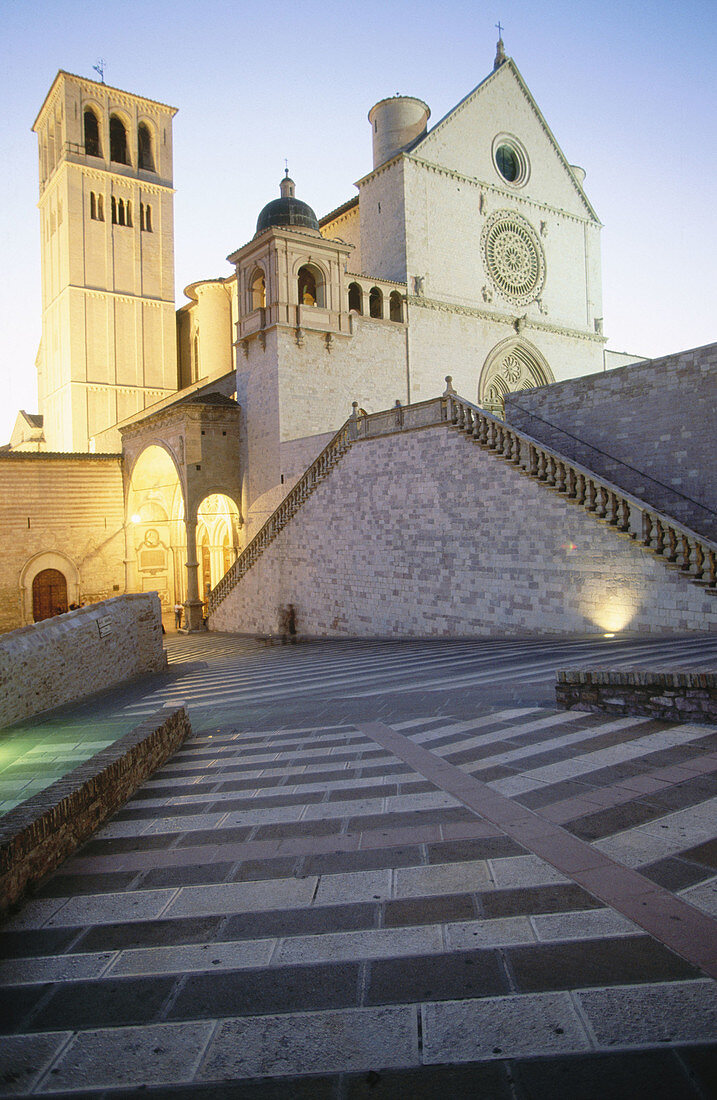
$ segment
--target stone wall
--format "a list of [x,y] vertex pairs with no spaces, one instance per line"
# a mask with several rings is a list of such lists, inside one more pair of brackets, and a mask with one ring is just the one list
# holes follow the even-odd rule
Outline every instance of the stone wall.
[[144,674],[163,671],[167,662],[162,640],[160,606],[156,592],[126,595],[89,606],[12,631],[0,638],[0,727],[84,697]]
[[708,630],[717,626],[715,599],[625,536],[445,425],[356,442],[211,616],[211,629],[264,634],[276,630],[279,606],[292,601],[297,608],[299,632],[319,636],[406,637],[511,636],[635,630],[651,632]]
[[17,902],[24,892],[57,867],[112,814],[126,802],[141,784],[175,752],[192,731],[184,707],[167,714],[151,718],[47,788],[15,808],[0,819],[0,912]]
[[584,465],[702,535],[717,541],[717,481],[714,477],[715,410],[717,406],[717,343],[707,346],[530,391],[509,395],[506,401],[506,419],[526,433]]
[[694,722],[713,725],[717,722],[717,673],[692,670],[637,670],[569,669],[556,671],[556,702],[563,709],[594,711],[625,715],[644,715],[670,722]]
[[68,603],[95,602],[124,591],[124,514],[121,457],[113,455],[29,454],[20,453],[0,455],[0,632],[12,630],[33,621],[32,580],[44,568],[56,568],[66,576]]

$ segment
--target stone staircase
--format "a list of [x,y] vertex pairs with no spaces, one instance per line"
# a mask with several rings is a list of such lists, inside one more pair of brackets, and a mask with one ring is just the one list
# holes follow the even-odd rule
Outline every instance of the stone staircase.
[[208,609],[210,616],[356,441],[439,425],[464,433],[469,439],[515,466],[519,471],[578,506],[657,557],[688,580],[713,594],[717,592],[717,544],[654,508],[650,504],[460,396],[453,389],[451,376],[446,377],[447,388],[440,398],[394,408],[373,414],[359,414],[357,401],[351,415],[250,542],[208,597]]
[[[709,971],[714,856],[702,841],[715,805],[707,786],[715,767],[715,733],[706,728],[521,707],[476,714],[463,721],[428,714],[402,719],[279,729],[216,724],[198,733],[5,925],[0,941],[0,1078],[14,1095],[105,1095],[102,1090],[140,1089],[149,1098],[173,1095],[321,1098],[484,1095],[519,1100],[568,1095],[568,1085],[540,1083],[541,1074],[598,1077],[607,1067],[628,1096],[635,1052],[668,1082],[666,1095],[690,1097],[690,1050],[714,1038],[715,994]],[[668,894],[660,884],[668,879],[686,891],[684,899]]]

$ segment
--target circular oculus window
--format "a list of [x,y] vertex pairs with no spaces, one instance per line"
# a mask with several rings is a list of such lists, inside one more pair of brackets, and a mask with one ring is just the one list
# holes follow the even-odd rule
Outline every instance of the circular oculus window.
[[544,254],[539,240],[530,223],[520,215],[511,211],[497,211],[487,222],[483,230],[481,242],[487,272],[492,283],[503,296],[516,304],[527,304],[539,296],[545,281],[546,268]]
[[502,133],[493,140],[493,158],[496,169],[503,180],[515,186],[520,186],[527,181],[529,174],[529,163],[526,151],[520,142],[516,138]]

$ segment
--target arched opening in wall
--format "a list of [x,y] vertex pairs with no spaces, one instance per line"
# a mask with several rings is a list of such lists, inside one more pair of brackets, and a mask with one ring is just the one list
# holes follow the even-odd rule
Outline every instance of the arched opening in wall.
[[175,602],[184,602],[186,595],[186,529],[184,523],[184,502],[177,469],[168,451],[154,443],[143,450],[133,467],[127,495],[127,531],[128,553],[133,566],[132,572],[131,591],[156,591],[160,598],[163,612],[168,612]]
[[128,149],[127,134],[125,126],[121,119],[116,115],[110,116],[110,158],[112,162],[124,164],[128,164]]
[[[80,574],[74,562],[63,553],[53,550],[37,553],[25,563],[20,574],[20,592],[22,604],[22,620],[24,625],[38,620],[37,615],[44,618],[66,611],[70,605],[79,605],[81,601]],[[44,596],[38,594],[42,589],[46,590]],[[41,607],[37,604],[36,599],[42,600]],[[64,599],[62,587],[64,583]],[[40,580],[34,585],[39,576]]]
[[300,268],[298,274],[298,299],[299,305],[325,307],[325,290],[323,277],[321,272],[315,265],[307,264]]
[[478,390],[478,404],[502,419],[505,411],[505,394],[548,384],[555,380],[546,360],[534,346],[523,340],[510,339],[499,344],[488,356],[481,372]]
[[350,311],[353,310],[359,314],[363,314],[363,294],[362,289],[359,284],[352,282],[348,288],[348,307]]
[[235,555],[233,554],[229,531],[225,530],[222,542],[223,567],[224,573],[228,572],[235,559]]
[[67,581],[63,573],[53,568],[46,568],[37,574],[32,583],[33,620],[37,622],[67,612],[68,608]]
[[200,375],[199,352],[199,336],[197,332],[193,339],[193,353],[192,380],[195,381],[199,379]]
[[374,286],[369,293],[369,314],[371,318],[379,319],[383,318],[383,295],[380,289]]
[[240,549],[240,520],[238,507],[233,500],[224,494],[214,493],[204,498],[197,511],[197,542],[199,553],[198,558],[201,570],[201,597],[206,600],[207,584],[213,589],[235,561]]
[[144,123],[140,123],[138,130],[138,165],[140,169],[148,171],[155,171],[151,132],[148,126]]
[[390,320],[394,322],[403,322],[403,306],[401,295],[395,291],[390,293],[389,302],[389,312]]
[[200,592],[205,601],[212,587],[211,580],[211,553],[208,533],[206,528],[202,527],[197,529],[197,537],[201,577]]
[[254,310],[266,307],[266,286],[265,273],[261,268],[257,268],[252,275],[250,281],[250,310]]
[[98,118],[93,110],[87,108],[84,112],[83,120],[84,124],[84,140],[85,154],[89,156],[101,157],[101,148],[99,126]]

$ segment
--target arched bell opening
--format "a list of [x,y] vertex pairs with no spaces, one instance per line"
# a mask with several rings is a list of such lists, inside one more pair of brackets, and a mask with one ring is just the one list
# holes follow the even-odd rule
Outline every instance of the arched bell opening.
[[349,311],[354,311],[359,314],[363,314],[363,291],[359,284],[352,282],[348,288],[348,307]]
[[264,270],[258,267],[253,273],[250,279],[249,288],[249,307],[251,311],[266,307],[266,282]]
[[299,269],[297,279],[298,299],[299,305],[325,308],[325,284],[323,275],[319,268],[312,264],[305,264]]
[[125,124],[119,116],[113,114],[110,118],[110,124],[109,128],[110,138],[110,158],[112,162],[124,164],[129,164],[127,132]]
[[84,139],[85,155],[96,157],[102,157],[101,148],[99,122],[96,113],[90,108],[86,108],[83,115],[84,133]]
[[371,318],[379,319],[383,319],[383,295],[379,287],[373,286],[369,293],[369,314]]

